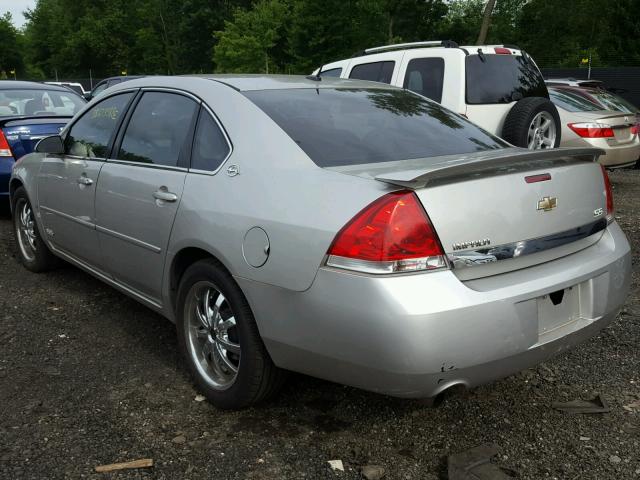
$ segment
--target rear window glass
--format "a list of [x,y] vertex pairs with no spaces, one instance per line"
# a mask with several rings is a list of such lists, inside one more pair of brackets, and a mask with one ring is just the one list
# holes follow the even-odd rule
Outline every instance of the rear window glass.
[[403,87],[427,97],[437,102],[441,102],[443,89],[444,67],[444,58],[432,57],[434,58],[426,58],[412,59],[408,64]]
[[352,68],[349,78],[354,79],[366,80],[390,84],[395,64],[395,61],[383,61],[379,62],[375,62],[357,65]]
[[588,100],[584,96],[577,95],[565,90],[549,89],[550,98],[554,104],[561,108],[570,112],[582,112],[597,111],[603,108]]
[[466,98],[468,104],[490,104],[509,103],[525,97],[548,97],[547,89],[543,78],[538,69],[533,62],[520,55],[509,55],[487,54],[482,56],[478,55],[470,55],[466,57]]
[[33,89],[26,89],[22,90],[16,89],[14,90],[0,90],[0,117],[17,115],[24,116],[72,116],[80,110],[86,101],[70,90],[57,91],[59,90]]
[[593,96],[599,102],[606,107],[606,109],[628,113],[637,113],[640,109],[630,102],[619,96],[603,90],[598,90],[596,91],[590,91],[589,94]]
[[321,77],[340,77],[341,71],[342,73],[342,68],[334,68],[332,69],[328,69],[320,72],[319,75]]
[[505,143],[485,132],[462,117],[429,100],[407,91],[386,89],[320,89],[265,90],[243,93],[276,122],[305,152],[316,164],[322,167],[365,164],[455,154],[460,154],[506,147]]

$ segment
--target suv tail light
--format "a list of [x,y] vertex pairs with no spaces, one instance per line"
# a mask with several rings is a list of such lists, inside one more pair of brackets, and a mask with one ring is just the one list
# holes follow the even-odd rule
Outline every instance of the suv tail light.
[[379,274],[441,269],[449,267],[439,239],[425,211],[414,193],[409,191],[400,191],[385,195],[372,203],[361,211],[340,230],[328,251],[327,265],[360,272]]
[[583,138],[614,138],[614,132],[612,128],[608,125],[599,123],[571,123],[567,126],[578,135]]
[[0,128],[0,157],[12,157],[13,155],[9,145],[4,134],[2,130]]
[[601,168],[604,181],[606,202],[607,215],[607,219],[610,224],[614,219],[614,206],[612,189],[609,177],[605,167],[601,164]]

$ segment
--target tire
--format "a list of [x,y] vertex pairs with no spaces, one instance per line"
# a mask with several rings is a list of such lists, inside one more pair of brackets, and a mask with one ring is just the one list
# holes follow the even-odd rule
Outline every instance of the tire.
[[42,237],[29,200],[24,187],[17,188],[12,197],[13,213],[13,228],[18,257],[23,266],[32,272],[39,273],[54,269],[59,266],[61,262],[49,249]]
[[[199,391],[215,406],[222,409],[241,409],[271,398],[281,389],[286,373],[274,365],[262,341],[253,315],[246,299],[237,284],[226,270],[212,258],[196,262],[186,270],[179,284],[176,307],[178,341],[190,372]],[[210,306],[205,309],[205,303]]]
[[[561,125],[558,111],[551,101],[545,98],[539,97],[528,97],[522,99],[515,104],[506,117],[502,132],[502,138],[513,145],[519,147],[532,149],[551,148],[556,148],[560,145],[561,135]],[[545,136],[541,129],[531,124],[539,118],[553,122],[554,136],[553,140],[550,136]]]

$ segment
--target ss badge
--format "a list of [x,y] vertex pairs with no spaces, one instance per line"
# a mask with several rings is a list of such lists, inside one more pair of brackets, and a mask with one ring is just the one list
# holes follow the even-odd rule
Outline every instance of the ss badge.
[[593,215],[595,217],[597,217],[603,214],[604,211],[603,208],[599,208],[594,210]]

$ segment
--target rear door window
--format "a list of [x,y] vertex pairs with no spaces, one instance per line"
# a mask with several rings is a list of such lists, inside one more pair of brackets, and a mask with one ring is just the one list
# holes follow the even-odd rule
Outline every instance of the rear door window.
[[230,153],[230,146],[224,134],[218,124],[204,107],[202,108],[199,117],[192,150],[191,168],[193,169],[212,172],[218,169]]
[[480,55],[475,54],[465,57],[466,73],[466,96],[467,104],[491,104],[510,103],[526,97],[543,97],[548,98],[548,92],[541,73],[531,60],[521,55],[510,55],[490,54]]
[[109,147],[119,121],[133,95],[132,91],[107,98],[94,106],[85,113],[74,123],[65,139],[65,153],[69,155],[92,158],[106,158],[109,154]]
[[379,62],[374,62],[357,65],[352,68],[349,78],[354,79],[366,80],[390,84],[395,64],[395,61],[383,61]]
[[183,95],[163,92],[145,92],[136,106],[127,126],[118,154],[116,158],[121,160],[174,167],[178,166],[180,158],[184,153],[187,137],[193,121],[198,105],[194,100]]
[[403,87],[440,103],[442,99],[444,72],[444,67],[445,63],[443,58],[433,57],[435,58],[418,58],[410,60],[407,67]]
[[425,164],[430,164],[428,157],[468,153],[501,148],[507,146],[505,142],[485,132],[461,116],[454,113],[433,102],[411,92],[398,89],[372,88],[321,88],[317,89],[296,89],[249,91],[243,93],[273,119],[306,154],[320,167],[340,166],[425,158]]

